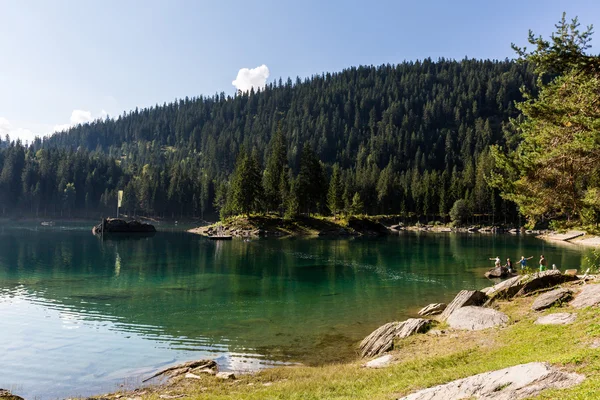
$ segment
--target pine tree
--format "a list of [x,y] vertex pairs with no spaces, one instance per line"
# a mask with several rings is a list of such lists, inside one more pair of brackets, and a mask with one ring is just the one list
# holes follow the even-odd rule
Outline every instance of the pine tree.
[[328,193],[328,206],[335,219],[338,213],[342,210],[344,205],[343,198],[343,186],[341,180],[339,165],[335,164],[333,168],[332,175],[330,181]]

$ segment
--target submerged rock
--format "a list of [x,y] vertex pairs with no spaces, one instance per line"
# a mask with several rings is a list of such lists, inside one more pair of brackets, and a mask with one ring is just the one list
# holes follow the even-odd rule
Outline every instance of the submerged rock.
[[402,398],[399,400],[432,400],[436,399],[455,400],[470,398],[504,400],[522,399],[536,396],[544,390],[568,388],[579,384],[586,378],[581,374],[563,372],[547,363],[534,362],[519,365],[495,371],[480,374],[423,390]]
[[573,323],[576,319],[576,314],[568,313],[555,313],[539,317],[535,322],[535,324],[544,325],[564,325]]
[[452,313],[447,320],[447,322],[451,328],[465,330],[475,331],[499,326],[503,326],[507,324],[509,320],[507,315],[499,311],[493,309],[473,306],[467,306],[459,309]]
[[581,308],[594,306],[600,304],[600,284],[589,284],[585,285],[581,291],[570,304],[573,308]]
[[555,304],[564,302],[571,298],[572,294],[571,290],[564,288],[559,288],[543,294],[538,297],[534,302],[532,306],[532,310],[539,311],[550,307]]
[[445,320],[454,312],[462,307],[467,306],[478,306],[484,303],[487,298],[486,294],[480,291],[474,290],[471,291],[467,290],[461,290],[449,305],[444,310],[441,315],[441,320]]
[[418,319],[411,319],[401,322],[391,322],[384,325],[375,330],[362,341],[359,346],[361,357],[372,357],[391,350],[393,346],[394,339],[407,337],[411,335],[425,331],[431,321],[429,320],[417,318]]
[[445,303],[432,303],[421,309],[418,313],[419,316],[428,316],[440,314],[444,311],[447,306]]

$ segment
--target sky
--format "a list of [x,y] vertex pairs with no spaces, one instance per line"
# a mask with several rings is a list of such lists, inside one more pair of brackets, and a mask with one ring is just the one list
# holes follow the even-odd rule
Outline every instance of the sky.
[[[583,26],[600,22],[600,0],[519,0],[485,1],[477,0],[365,1],[343,0],[318,1],[258,0],[237,1],[169,0],[0,0],[0,135],[31,141],[35,135],[44,135],[99,118],[113,117],[138,107],[147,107],[181,98],[224,92],[230,94],[282,78],[307,77],[324,72],[335,72],[351,66],[395,63],[429,57],[495,59],[514,58],[510,43],[525,45],[529,29],[548,37],[564,10],[570,18],[578,15]],[[591,52],[600,47],[600,36]]]

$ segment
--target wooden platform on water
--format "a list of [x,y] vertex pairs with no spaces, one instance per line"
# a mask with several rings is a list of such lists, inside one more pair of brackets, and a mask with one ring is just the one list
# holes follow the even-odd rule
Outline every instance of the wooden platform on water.
[[211,240],[232,240],[233,236],[229,235],[211,235],[213,236],[209,236],[207,237]]

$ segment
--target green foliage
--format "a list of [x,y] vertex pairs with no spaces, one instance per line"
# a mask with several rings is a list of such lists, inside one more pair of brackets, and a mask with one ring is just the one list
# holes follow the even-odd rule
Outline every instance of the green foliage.
[[513,44],[511,46],[519,56],[519,60],[533,64],[541,78],[544,74],[558,75],[562,75],[574,70],[594,70],[598,71],[598,63],[595,57],[586,55],[585,51],[592,47],[590,44],[592,38],[593,30],[593,25],[589,25],[585,31],[580,32],[579,28],[580,24],[577,17],[568,22],[566,18],[566,13],[563,13],[561,20],[555,25],[556,29],[548,41],[540,36],[536,36],[530,29],[528,40],[530,44],[534,46],[534,50],[528,52],[526,47],[521,48]]
[[262,193],[261,176],[261,169],[256,155],[250,156],[245,152],[241,151],[238,158],[234,172],[231,179],[232,183],[231,188],[231,208],[234,212],[248,215],[252,212],[256,212],[260,210],[260,197]]
[[462,199],[458,199],[453,205],[449,213],[453,225],[457,226],[461,226],[467,223],[468,220],[471,216],[471,212],[468,205],[466,201]]
[[339,167],[336,163],[333,168],[332,176],[331,176],[327,198],[328,204],[329,209],[335,217],[342,210],[344,206],[343,195],[343,187]]
[[352,199],[352,202],[350,206],[350,210],[349,210],[351,215],[360,215],[364,213],[364,204],[361,198],[359,192],[355,193]]
[[[34,213],[58,214],[62,209],[62,194],[68,181],[74,183],[77,190],[73,213],[113,215],[116,189],[128,192],[122,214],[138,214],[165,217],[200,217],[209,219],[219,214],[225,216],[237,212],[232,207],[233,174],[241,148],[256,151],[257,164],[263,164],[261,204],[251,206],[259,210],[286,212],[286,204],[297,204],[301,213],[326,213],[329,205],[327,172],[338,164],[344,209],[350,208],[354,193],[359,193],[366,214],[428,214],[427,219],[446,213],[455,200],[463,198],[486,185],[481,174],[477,174],[480,155],[493,143],[504,144],[508,139],[502,136],[502,124],[518,114],[512,102],[523,99],[518,87],[533,89],[535,80],[531,67],[510,61],[464,60],[425,60],[394,65],[349,68],[340,72],[318,75],[303,81],[270,83],[264,90],[228,96],[221,94],[210,97],[187,98],[145,109],[137,109],[117,117],[78,126],[43,140],[37,139],[28,147],[6,140],[0,141],[0,211],[5,214]],[[494,202],[480,201],[474,192],[474,211],[479,215],[492,215]],[[300,175],[292,200],[281,189],[282,174],[287,165],[291,172],[286,174],[287,186]],[[511,204],[497,198],[498,206],[515,211]],[[304,147],[310,148],[311,157],[305,157]]]
[[588,48],[592,28],[583,33],[578,33],[576,19],[567,27],[564,18],[557,26],[558,30],[552,37],[553,45],[537,39],[538,49],[530,54],[519,52],[525,59],[536,63],[538,70],[562,74],[543,86],[537,98],[529,97],[517,106],[523,117],[512,121],[511,128],[522,140],[514,151],[493,145],[492,150],[495,166],[490,175],[489,184],[501,190],[504,198],[517,204],[521,213],[528,218],[530,225],[543,218],[551,219],[556,218],[577,219],[598,222],[595,194],[599,185],[600,165],[600,106],[597,101],[600,90],[600,73],[581,67],[592,62],[600,64],[600,57],[587,55],[582,52]]

